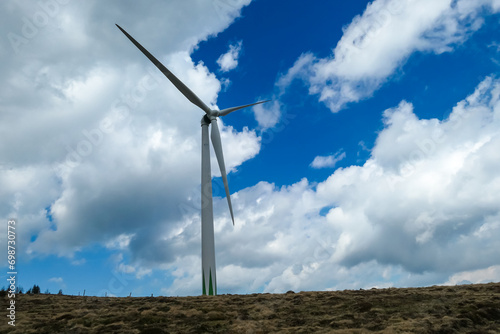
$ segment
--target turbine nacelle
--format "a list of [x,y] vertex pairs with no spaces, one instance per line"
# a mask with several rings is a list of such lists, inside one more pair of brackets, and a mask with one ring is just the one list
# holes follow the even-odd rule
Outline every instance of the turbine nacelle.
[[209,125],[211,121],[216,120],[219,116],[220,118],[221,114],[219,110],[211,110],[202,117],[208,119],[209,123]]
[[265,100],[246,105],[242,105],[242,106],[228,108],[221,110],[207,109],[209,110],[205,111],[206,115],[210,120],[214,120],[219,117],[221,116],[225,116],[234,111],[249,107],[271,101],[269,100]]

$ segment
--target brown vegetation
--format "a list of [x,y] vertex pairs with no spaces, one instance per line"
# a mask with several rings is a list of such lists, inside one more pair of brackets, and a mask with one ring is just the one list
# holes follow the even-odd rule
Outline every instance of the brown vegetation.
[[190,333],[368,333],[500,333],[500,282],[489,284],[418,288],[355,290],[328,292],[307,292],[278,294],[224,295],[213,297],[204,296],[192,297],[127,297],[123,298],[67,296],[63,295],[16,295],[16,327],[8,326],[5,314],[0,325],[0,332],[23,333]]

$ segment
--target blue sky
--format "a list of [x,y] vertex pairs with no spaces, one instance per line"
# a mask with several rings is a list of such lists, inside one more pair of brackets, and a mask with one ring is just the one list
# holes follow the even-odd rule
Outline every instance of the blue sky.
[[[37,3],[2,2],[0,122],[4,140],[0,147],[0,216],[18,219],[18,283],[26,289],[37,283],[43,291],[96,295],[199,295],[201,291],[200,226],[200,110],[188,102],[113,24],[121,25],[212,107],[225,108],[271,98],[270,103],[232,113],[222,119],[221,132],[236,223],[232,226],[214,158],[213,165],[216,258],[219,293],[244,293],[350,289],[500,281],[500,152],[500,39],[500,4],[497,0],[313,1],[218,0],[211,2],[151,2],[146,6],[129,1],[89,2],[82,3],[48,0]],[[0,248],[5,248],[6,232],[0,232]]]

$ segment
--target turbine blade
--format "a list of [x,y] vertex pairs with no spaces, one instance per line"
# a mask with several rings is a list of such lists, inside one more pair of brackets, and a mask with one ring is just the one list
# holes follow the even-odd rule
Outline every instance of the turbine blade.
[[224,109],[219,112],[220,116],[224,116],[234,111],[245,108],[255,105],[267,102],[269,102],[272,100],[264,100],[266,101],[261,101],[254,103],[246,105],[235,107]]
[[224,160],[223,154],[220,134],[217,123],[216,119],[211,121],[212,128],[211,131],[211,139],[214,149],[219,166],[225,189],[226,195],[227,200],[231,216],[232,221],[234,227],[234,217],[233,212],[228,185],[227,177]]
[[195,94],[180,80],[171,72],[159,61],[129,34],[117,24],[116,25],[128,38],[158,69],[165,75],[184,96],[191,102],[195,105],[202,109],[205,113],[210,114],[210,108]]

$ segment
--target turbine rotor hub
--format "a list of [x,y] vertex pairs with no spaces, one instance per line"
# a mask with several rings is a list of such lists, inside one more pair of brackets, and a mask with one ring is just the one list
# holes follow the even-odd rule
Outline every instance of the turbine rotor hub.
[[220,116],[220,112],[217,110],[210,110],[210,113],[204,115],[201,120],[201,124],[204,125],[208,125],[213,121]]
[[208,115],[205,114],[202,118],[201,121],[201,126],[208,125],[210,124],[212,120],[211,119]]

